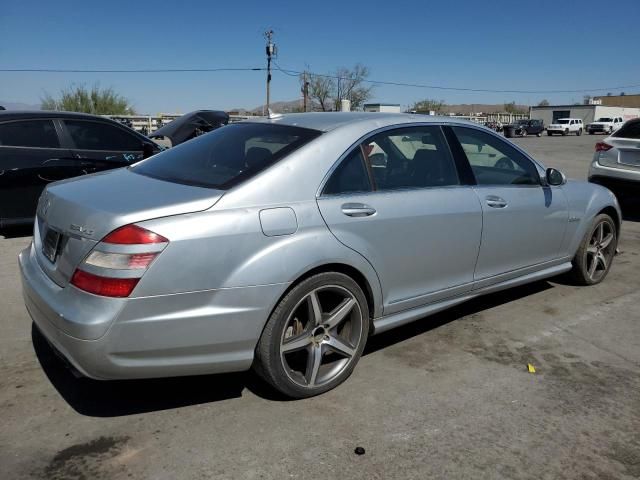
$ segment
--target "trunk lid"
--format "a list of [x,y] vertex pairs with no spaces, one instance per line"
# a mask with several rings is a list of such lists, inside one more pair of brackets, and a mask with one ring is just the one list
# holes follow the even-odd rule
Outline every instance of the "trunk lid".
[[640,139],[609,137],[603,141],[615,148],[603,153],[599,162],[604,165],[623,168],[640,169]]
[[60,286],[65,286],[78,265],[99,241],[107,234],[120,226],[145,220],[206,210],[215,204],[223,195],[225,191],[184,185],[156,179],[137,174],[125,169],[118,169],[51,184],[43,193],[39,201],[34,229],[34,243],[39,264],[48,276]]

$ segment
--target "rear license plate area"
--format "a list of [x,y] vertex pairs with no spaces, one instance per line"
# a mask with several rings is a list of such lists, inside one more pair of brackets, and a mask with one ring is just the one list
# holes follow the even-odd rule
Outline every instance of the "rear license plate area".
[[43,239],[42,246],[42,251],[44,255],[50,262],[55,263],[59,251],[61,236],[57,231],[51,229],[47,229]]

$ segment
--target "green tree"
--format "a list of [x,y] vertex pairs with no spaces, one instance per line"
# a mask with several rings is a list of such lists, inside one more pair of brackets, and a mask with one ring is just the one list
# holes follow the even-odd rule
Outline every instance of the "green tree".
[[447,106],[443,100],[423,99],[414,103],[410,110],[415,111],[419,113],[427,113],[433,111],[437,114],[444,113],[446,106]]
[[42,99],[41,109],[46,110],[68,111],[87,113],[97,115],[119,115],[134,114],[134,109],[126,98],[117,93],[111,88],[100,89],[99,85],[94,85],[90,90],[84,85],[72,85],[65,89],[61,90],[59,98],[55,98],[47,92]]
[[514,114],[518,114],[527,113],[524,111],[516,105],[515,101],[512,101],[512,102],[504,104],[504,111],[507,113]]

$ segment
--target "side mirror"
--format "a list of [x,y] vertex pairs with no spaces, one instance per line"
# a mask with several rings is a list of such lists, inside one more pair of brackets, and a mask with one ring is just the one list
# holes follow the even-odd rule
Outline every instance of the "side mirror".
[[155,150],[154,145],[148,142],[143,142],[142,147],[143,155],[143,159],[145,159],[155,154]]
[[546,178],[548,185],[553,186],[557,186],[565,184],[567,180],[565,175],[560,171],[554,168],[548,168],[546,171]]

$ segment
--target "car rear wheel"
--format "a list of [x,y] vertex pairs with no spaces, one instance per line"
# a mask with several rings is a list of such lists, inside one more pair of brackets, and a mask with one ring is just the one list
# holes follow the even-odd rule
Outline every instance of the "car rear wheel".
[[577,136],[581,136],[582,134],[582,129],[579,129],[576,133]]
[[292,289],[279,303],[268,320],[257,347],[254,368],[259,375],[276,390],[291,398],[305,398],[320,394],[336,387],[350,376],[362,353],[369,333],[369,311],[363,291],[353,279],[341,273],[329,272],[315,275],[303,281]]
[[587,232],[573,260],[573,268],[571,273],[575,281],[582,285],[593,285],[601,282],[606,276],[611,266],[615,253],[617,245],[617,232],[615,224],[611,217],[606,214],[600,214],[595,218]]
[[524,137],[526,137],[528,133],[526,129],[523,128],[521,132],[521,135]]

